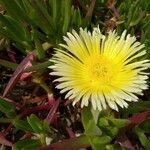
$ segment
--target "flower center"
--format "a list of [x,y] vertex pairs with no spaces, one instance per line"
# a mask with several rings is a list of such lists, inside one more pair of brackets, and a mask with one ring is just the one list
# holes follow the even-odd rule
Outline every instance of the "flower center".
[[89,82],[90,80],[90,84],[93,88],[93,86],[99,88],[100,86],[104,86],[111,85],[112,83],[112,81],[117,73],[116,70],[117,72],[116,65],[112,61],[103,56],[96,56],[92,57],[88,57],[90,58],[86,60],[85,68],[87,73],[86,78]]
[[91,67],[91,69],[93,76],[95,76],[97,78],[103,78],[107,76],[108,71],[107,66],[105,66],[99,63],[98,63],[94,65],[92,69]]

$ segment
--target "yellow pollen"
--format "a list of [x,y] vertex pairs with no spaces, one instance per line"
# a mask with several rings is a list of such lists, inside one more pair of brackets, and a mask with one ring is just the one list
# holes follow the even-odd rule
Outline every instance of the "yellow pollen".
[[113,79],[114,79],[116,72],[117,74],[116,70],[116,66],[112,61],[108,59],[103,56],[90,56],[86,61],[85,65],[85,69],[87,73],[86,74],[85,78],[90,82],[91,86],[95,87],[96,89],[100,87],[100,86],[104,86],[111,85]]
[[106,66],[101,65],[103,64],[98,63],[94,65],[92,70],[93,76],[95,76],[97,78],[101,78],[107,76],[108,71]]

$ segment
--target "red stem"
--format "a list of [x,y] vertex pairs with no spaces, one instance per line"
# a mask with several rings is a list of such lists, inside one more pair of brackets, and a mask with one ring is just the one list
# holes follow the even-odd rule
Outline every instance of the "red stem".
[[146,111],[136,114],[129,118],[130,124],[126,127],[130,129],[131,128],[135,127],[137,125],[141,124],[143,121],[148,120],[150,119],[150,111]]
[[24,117],[36,112],[44,110],[49,110],[50,109],[50,105],[48,104],[43,104],[45,105],[40,105],[35,107],[31,109],[28,109],[23,112],[22,111],[21,117]]
[[59,142],[52,144],[50,144],[50,145],[38,148],[35,150],[77,150],[81,148],[85,148],[90,147],[90,145],[88,137],[84,135],[82,135],[82,136],[74,138],[73,138],[66,140],[61,141],[63,142]]
[[70,138],[75,138],[76,137],[74,133],[71,128],[67,128],[66,126],[66,131],[67,131]]
[[4,133],[0,133],[0,144],[7,146],[12,147],[12,143],[6,139],[4,135],[2,134]]
[[46,118],[46,119],[50,125],[52,123],[54,116],[55,115],[59,105],[60,101],[59,99],[56,101],[55,101],[54,105],[53,105],[48,114]]

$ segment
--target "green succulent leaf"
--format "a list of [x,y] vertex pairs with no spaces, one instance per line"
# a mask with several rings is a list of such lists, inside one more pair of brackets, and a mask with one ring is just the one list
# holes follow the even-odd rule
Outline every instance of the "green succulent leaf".
[[121,146],[118,144],[110,144],[106,145],[106,150],[122,150]]
[[148,133],[149,135],[150,131],[150,120],[147,120],[145,121],[139,125],[139,129],[140,128],[145,132],[143,133]]
[[99,118],[98,122],[98,126],[104,128],[108,127],[109,125],[108,119],[105,117],[101,117],[103,118]]
[[31,140],[23,140],[19,141],[13,145],[13,150],[32,150],[40,146],[41,146],[41,144],[39,140],[29,139]]
[[[53,63],[49,61],[45,61],[45,62],[34,64],[32,64],[34,65],[26,69],[26,71],[30,72],[31,71],[35,71],[40,72],[47,69],[49,66],[53,64]],[[1,62],[0,61],[0,63],[1,63]]]
[[110,143],[112,139],[110,138],[112,137],[106,136],[93,136],[95,137],[90,137],[90,142],[93,149],[94,150],[106,150],[106,144]]
[[84,107],[82,113],[82,122],[85,130],[85,134],[88,135],[100,135],[103,133],[101,131],[96,124],[94,120],[94,118],[91,112],[90,107]]
[[12,1],[8,0],[0,0],[0,4],[2,4],[6,9],[9,15],[11,16],[20,22],[24,21],[25,20],[31,21],[23,10],[20,6],[17,0],[10,0]]
[[36,115],[32,114],[31,113],[30,117],[27,117],[27,120],[30,125],[35,133],[42,133],[43,130],[43,126],[41,121],[40,120]]
[[150,141],[144,133],[143,130],[137,127],[135,129],[136,134],[137,134],[140,141],[145,150],[149,150],[150,146]]
[[33,131],[31,127],[27,121],[25,120],[21,120],[17,119],[16,121],[16,118],[13,122],[13,125],[18,129],[25,131]]
[[0,15],[0,19],[5,26],[7,27],[8,31],[12,32],[16,34],[17,32],[17,36],[18,36],[20,40],[26,41],[27,40],[26,36],[26,32],[25,29],[24,29],[22,24],[19,24],[21,23],[17,21],[13,18],[7,15]]
[[46,134],[50,133],[51,131],[51,130],[50,126],[46,120],[44,120],[43,123],[43,130],[45,133]]
[[120,112],[122,113],[123,117],[125,117],[129,115],[129,114],[133,114],[137,113],[141,111],[144,111],[149,110],[150,106],[150,101],[141,101],[137,103],[136,102],[136,106],[135,103],[131,103],[127,109],[121,109]]
[[6,114],[6,116],[10,118],[14,118],[16,116],[15,107],[9,102],[1,98],[0,99],[0,111]]
[[127,119],[118,119],[111,117],[106,118],[108,119],[109,124],[113,126],[118,128],[122,128],[126,126],[129,122]]
[[45,57],[45,52],[42,46],[42,44],[38,37],[37,31],[34,29],[33,30],[33,39],[35,43],[36,53],[39,59],[39,60],[43,60]]
[[1,59],[0,60],[0,65],[5,66],[3,67],[12,68],[10,69],[15,70],[17,68],[18,64],[8,61]]
[[64,3],[63,5],[62,3],[62,7],[64,7],[63,11],[64,9],[64,21],[62,30],[64,34],[67,32],[69,27],[71,17],[70,13],[71,15],[71,0],[65,0]]

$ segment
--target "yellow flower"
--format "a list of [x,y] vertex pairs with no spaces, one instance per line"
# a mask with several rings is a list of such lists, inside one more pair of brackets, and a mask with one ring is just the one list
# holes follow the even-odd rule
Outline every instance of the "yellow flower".
[[115,31],[110,31],[106,36],[101,33],[99,27],[93,29],[93,33],[89,32],[85,29],[80,28],[79,34],[73,30],[72,33],[67,33],[67,36],[63,36],[66,44],[60,44],[61,49],[56,49],[55,53],[51,61],[55,63],[50,68],[54,70],[49,74],[57,76],[57,84],[56,88],[60,89],[60,93],[66,93],[66,98],[73,100],[73,106],[79,101],[81,101],[81,107],[90,105],[89,104],[90,101],[94,109],[102,110],[107,108],[107,106],[117,111],[119,106],[123,108],[128,106],[127,102],[135,101],[139,100],[138,99],[137,95],[142,95],[142,91],[148,87],[146,80],[148,78],[147,73],[143,72],[150,66],[149,60],[144,60],[142,59],[146,53],[146,51],[141,43],[136,41],[135,37],[128,34],[124,31],[121,36],[118,36]]

